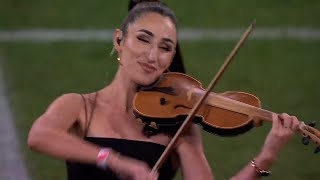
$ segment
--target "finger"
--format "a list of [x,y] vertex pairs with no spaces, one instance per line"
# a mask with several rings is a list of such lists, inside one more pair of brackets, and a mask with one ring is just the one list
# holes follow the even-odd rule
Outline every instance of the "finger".
[[281,124],[279,123],[281,123],[279,117],[279,115],[274,113],[272,115],[272,122],[273,120],[272,125],[272,129],[277,130],[280,128]]
[[147,179],[150,180],[157,180],[158,178],[158,172],[153,172],[149,173],[149,174]]
[[291,129],[292,127],[292,117],[285,113],[283,113],[280,115],[280,119],[282,119],[283,125],[283,127],[287,129]]
[[292,116],[292,128],[294,131],[298,131],[299,129],[300,123],[301,123],[297,118],[296,116]]
[[154,180],[158,180],[159,174],[157,170],[156,172],[154,172],[153,176],[154,174]]

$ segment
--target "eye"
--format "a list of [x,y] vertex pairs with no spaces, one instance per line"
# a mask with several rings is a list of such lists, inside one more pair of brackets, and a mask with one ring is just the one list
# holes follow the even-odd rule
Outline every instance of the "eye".
[[145,43],[149,43],[149,41],[147,37],[139,36],[137,36],[137,38],[140,42],[141,41]]
[[171,48],[162,46],[161,48],[160,46],[161,49],[168,52],[171,51]]
[[159,48],[167,52],[168,52],[172,51],[172,47],[169,45],[161,45]]

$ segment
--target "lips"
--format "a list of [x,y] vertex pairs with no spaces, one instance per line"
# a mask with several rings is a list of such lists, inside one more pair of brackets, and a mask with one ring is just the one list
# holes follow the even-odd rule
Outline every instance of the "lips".
[[139,62],[138,63],[142,68],[145,72],[150,73],[151,73],[157,70],[155,67],[147,63]]

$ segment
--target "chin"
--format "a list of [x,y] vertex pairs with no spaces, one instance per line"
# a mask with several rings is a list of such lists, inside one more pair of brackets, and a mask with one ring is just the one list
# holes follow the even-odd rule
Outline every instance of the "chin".
[[158,77],[158,76],[153,77],[153,76],[150,75],[149,77],[145,76],[139,78],[136,82],[138,85],[143,86],[147,86],[151,85],[155,82],[157,81]]

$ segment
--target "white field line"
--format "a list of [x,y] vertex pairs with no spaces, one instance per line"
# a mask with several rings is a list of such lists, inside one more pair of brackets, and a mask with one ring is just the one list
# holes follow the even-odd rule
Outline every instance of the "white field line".
[[17,131],[14,124],[12,112],[9,106],[9,101],[6,96],[5,89],[4,77],[2,66],[3,60],[0,53],[0,138],[0,180],[28,180],[29,178],[21,152],[20,148],[21,144],[24,145],[25,143],[19,143],[17,136]]
[[[72,41],[80,42],[83,41],[100,41],[104,42],[107,41],[111,42],[113,35],[113,30],[109,29],[23,29],[21,30],[0,30],[0,42],[18,42],[22,41],[31,42],[49,42]],[[250,36],[251,39],[258,40],[285,40],[283,39],[292,40],[315,41],[320,41],[320,28],[298,27],[290,27],[286,28],[256,28]],[[236,28],[232,29],[197,29],[185,28],[179,30],[179,36],[180,40],[191,41],[215,40],[220,41],[227,41],[239,39],[245,29]]]

